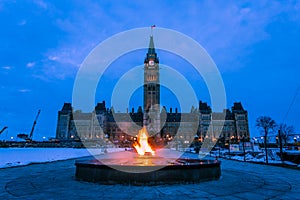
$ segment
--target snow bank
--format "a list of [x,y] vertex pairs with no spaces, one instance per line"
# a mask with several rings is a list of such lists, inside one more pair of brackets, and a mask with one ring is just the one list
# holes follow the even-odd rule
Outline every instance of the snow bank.
[[[32,163],[53,162],[51,161],[64,160],[74,158],[76,158],[93,155],[103,154],[104,149],[84,149],[62,148],[0,148],[0,168],[4,168],[9,167],[25,165]],[[124,148],[109,148],[105,150],[108,152],[124,151]]]
[[[244,161],[244,156],[238,155],[229,155],[229,154],[228,150],[221,150],[219,156],[219,151],[211,151],[210,154],[213,157],[220,156],[223,158],[241,161]],[[250,153],[247,153],[245,156],[245,160],[247,161],[259,163],[264,163],[266,162],[265,157],[265,153],[260,153],[255,156]],[[268,162],[271,164],[281,164],[282,162],[279,156],[277,155],[276,150],[280,151],[278,150],[280,149],[271,149],[268,151],[268,155],[269,157]],[[289,161],[284,161],[284,164],[292,166],[296,166],[299,167],[300,169],[300,164],[297,166],[297,164]],[[293,151],[292,154],[299,154],[299,151]]]
[[[266,162],[265,159],[265,155],[261,154],[260,154],[255,157],[251,156],[253,155],[248,154],[247,153],[245,157],[246,161],[248,161],[260,163],[264,163]],[[268,163],[273,164],[281,164],[282,162],[278,156],[279,159],[270,159],[273,157],[269,157]],[[244,157],[242,156],[232,156],[230,157],[233,161],[234,160],[244,161]],[[289,161],[284,161],[284,164],[292,166],[296,166],[298,165],[294,163]],[[297,166],[300,167],[300,165]],[[227,158],[229,158],[228,156]]]

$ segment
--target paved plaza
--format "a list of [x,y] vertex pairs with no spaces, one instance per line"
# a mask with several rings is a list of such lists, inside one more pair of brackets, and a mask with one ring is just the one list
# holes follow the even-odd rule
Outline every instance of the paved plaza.
[[75,180],[75,160],[60,161],[42,164],[35,164],[12,168],[0,169],[0,199],[300,199],[300,170],[290,169],[272,166],[268,166],[221,159],[222,175],[221,180],[205,182],[194,184],[185,184],[149,186],[111,185],[103,185],[79,181]]

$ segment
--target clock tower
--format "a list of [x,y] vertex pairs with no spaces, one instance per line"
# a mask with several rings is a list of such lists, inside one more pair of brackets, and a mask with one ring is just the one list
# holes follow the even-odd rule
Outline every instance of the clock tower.
[[153,38],[152,34],[150,37],[150,41],[149,45],[148,52],[144,61],[144,117],[144,125],[148,127],[147,128],[150,134],[155,134],[159,132],[160,130],[160,91],[159,68],[159,60],[155,51],[153,39]]

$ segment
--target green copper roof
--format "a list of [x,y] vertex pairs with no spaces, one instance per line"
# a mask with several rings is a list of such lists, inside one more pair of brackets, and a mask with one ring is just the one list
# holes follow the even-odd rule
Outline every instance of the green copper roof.
[[149,45],[148,54],[155,54],[155,49],[154,45],[153,36],[150,36],[150,41]]
[[155,51],[153,36],[151,34],[150,39],[149,46],[147,55],[144,62],[145,62],[145,63],[149,61],[149,59],[155,59],[153,60],[157,63],[159,63],[159,61],[157,55]]

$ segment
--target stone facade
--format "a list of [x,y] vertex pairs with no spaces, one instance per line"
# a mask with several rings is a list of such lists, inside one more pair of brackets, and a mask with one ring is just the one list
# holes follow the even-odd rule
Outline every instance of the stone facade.
[[[165,143],[175,139],[183,144],[187,144],[191,143],[196,135],[201,143],[206,139],[214,141],[219,139],[222,143],[237,142],[243,138],[249,140],[248,114],[240,102],[236,103],[232,106],[231,110],[227,109],[220,113],[212,112],[210,107],[207,104],[200,101],[200,109],[196,109],[192,112],[188,113],[179,113],[176,108],[174,113],[171,108],[167,113],[164,107],[160,113],[161,125],[161,130],[158,137]],[[141,108],[136,112],[122,113],[114,113],[113,110],[105,108],[105,102],[97,104],[94,111],[90,113],[83,113],[79,111],[72,112],[72,108],[70,103],[65,103],[61,111],[58,112],[58,118],[56,138],[62,140],[78,139],[85,140],[103,140],[108,139],[112,142],[121,146],[129,146],[136,138],[138,130],[142,128],[144,114]]]
[[233,142],[237,142],[243,138],[249,141],[248,114],[240,102],[234,103],[231,109],[226,109],[221,113],[216,113],[205,103],[200,101],[198,108],[191,107],[191,113],[180,113],[175,109],[170,108],[169,113],[164,106],[160,111],[160,93],[159,70],[159,61],[154,46],[153,38],[151,35],[148,52],[144,61],[144,102],[143,109],[140,105],[136,113],[132,108],[132,112],[120,113],[114,113],[114,110],[107,108],[104,101],[96,105],[94,110],[89,113],[83,113],[79,111],[74,111],[70,103],[65,103],[61,111],[58,112],[58,120],[57,125],[56,138],[62,140],[82,140],[105,141],[110,140],[111,142],[120,146],[130,146],[135,141],[139,129],[146,125],[149,134],[156,144],[161,143],[165,145],[174,141],[178,144],[186,144],[187,146],[196,139],[200,142],[207,140],[214,142],[218,140],[223,143]]

